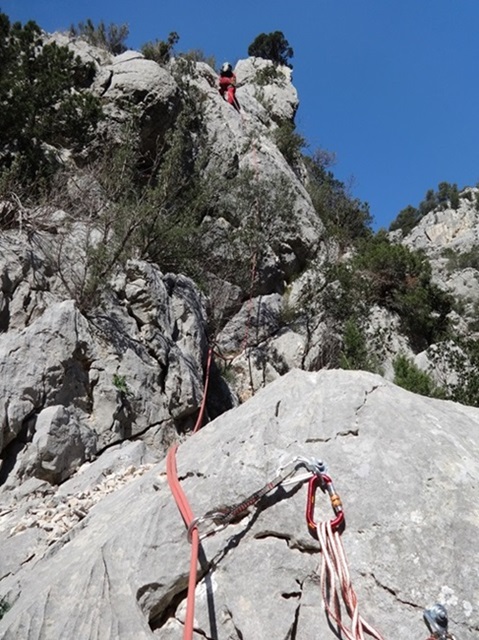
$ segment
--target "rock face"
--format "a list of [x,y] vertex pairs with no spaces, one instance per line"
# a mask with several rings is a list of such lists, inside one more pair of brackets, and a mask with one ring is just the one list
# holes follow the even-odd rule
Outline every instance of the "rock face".
[[[327,258],[325,232],[304,186],[303,165],[289,161],[276,143],[278,131],[289,132],[299,102],[288,70],[255,58],[237,63],[239,113],[218,95],[216,74],[208,65],[177,59],[162,67],[133,51],[114,56],[57,33],[53,38],[96,66],[92,91],[104,101],[106,138],[118,142],[132,108],[137,114],[142,153],[151,155],[166,143],[184,108],[198,105],[196,138],[205,138],[208,151],[200,178],[215,178],[227,194],[219,207],[214,199],[200,221],[201,241],[209,250],[204,280],[211,294],[208,300],[186,276],[163,272],[153,263],[133,258],[110,270],[96,304],[88,300],[89,256],[112,236],[96,222],[112,203],[86,169],[90,148],[78,155],[63,151],[71,177],[65,183],[65,208],[81,199],[80,214],[50,206],[31,210],[0,202],[0,212],[8,211],[8,229],[0,234],[0,638],[25,640],[181,638],[184,620],[189,548],[183,524],[167,487],[164,456],[172,441],[184,441],[178,452],[179,477],[197,516],[241,501],[272,479],[281,465],[300,454],[325,459],[344,503],[347,523],[343,538],[363,616],[389,638],[423,637],[421,609],[437,600],[447,604],[457,637],[472,640],[479,628],[477,566],[479,411],[407,393],[375,375],[331,370],[313,374],[289,369],[325,367],[327,352],[340,348],[314,305],[307,306],[307,296]],[[195,638],[335,638],[324,612],[318,582],[319,547],[304,521],[306,487],[293,484],[274,491],[256,508],[204,542],[198,577]],[[473,198],[464,198],[459,213],[439,212],[403,242],[432,251],[436,277],[445,273],[443,247],[474,249],[477,238]],[[215,326],[217,360],[244,404],[236,409],[236,398],[213,364],[206,406],[206,418],[219,417],[193,437],[187,438],[203,400],[210,319]],[[387,357],[408,348],[397,336],[396,317],[371,309],[371,331],[382,336]],[[238,277],[227,277],[214,266],[233,261],[227,238],[235,234],[241,249],[250,250]],[[453,275],[470,297],[476,285],[473,267]],[[316,518],[332,517],[319,492]],[[250,225],[260,228],[261,246],[247,240]]]
[[474,251],[479,242],[479,212],[477,208],[476,201],[479,189],[475,188],[467,188],[460,194],[459,205],[457,209],[448,208],[432,211],[423,218],[402,241],[407,247],[424,250],[430,259],[435,279],[441,287],[450,291],[467,303],[479,301],[479,273],[476,262],[472,256],[471,266],[456,264],[453,259],[454,255],[460,256]]
[[162,274],[157,267],[140,261],[129,261],[125,273],[118,275],[101,307],[85,316],[73,300],[62,300],[63,289],[59,277],[40,248],[43,243],[12,235],[11,242],[5,235],[2,242],[8,249],[3,255],[2,270],[3,331],[0,335],[0,449],[2,453],[1,478],[10,486],[32,475],[56,484],[67,479],[80,464],[115,443],[146,433],[161,453],[182,424],[184,429],[195,418],[203,393],[203,369],[207,352],[205,301],[190,280],[182,276]]
[[239,96],[253,98],[258,101],[269,110],[274,120],[279,122],[286,121],[293,121],[299,106],[298,94],[292,83],[292,72],[290,68],[285,66],[275,66],[271,61],[258,58],[251,57],[244,60],[240,60],[235,68],[239,88],[238,92]]
[[[55,484],[64,482],[80,465],[126,439],[145,436],[161,456],[175,434],[192,426],[201,400],[207,349],[207,302],[190,280],[179,275],[165,274],[153,265],[136,259],[109,275],[108,293],[103,296],[102,307],[85,311],[83,288],[88,278],[88,254],[106,240],[97,218],[112,205],[98,182],[84,169],[94,151],[85,148],[81,154],[81,169],[75,167],[75,154],[65,151],[69,175],[65,180],[64,210],[54,206],[18,211],[14,231],[2,232],[0,239],[0,425],[1,479],[10,488],[32,476]],[[317,250],[324,231],[305,188],[274,142],[274,133],[282,123],[292,121],[299,102],[288,69],[276,69],[270,62],[253,59],[238,64],[240,114],[218,94],[216,73],[204,63],[188,64],[180,58],[162,66],[131,50],[116,57],[77,38],[57,33],[44,39],[69,48],[96,69],[90,91],[101,98],[106,117],[101,124],[107,139],[121,140],[121,129],[134,109],[144,154],[161,147],[183,106],[196,95],[203,133],[212,150],[205,171],[231,181],[243,170],[254,172],[254,184],[262,188],[265,221],[261,255],[251,257],[253,277],[234,285],[211,270],[206,278],[216,282],[210,299],[226,297],[224,327],[219,343],[228,358],[234,352],[274,342],[276,361],[265,374],[263,352],[259,349],[253,360],[248,354],[235,363],[241,392],[253,378],[252,391],[301,361],[303,345],[296,335],[277,336],[285,286]],[[202,224],[203,240],[223,263],[230,258],[220,239],[245,223],[234,201],[226,218],[206,216]],[[233,396],[217,375],[208,415],[215,415],[236,404]],[[281,219],[267,186],[281,182],[288,197],[285,220]],[[81,200],[81,213],[67,210]]]
[[404,243],[417,249],[424,249],[430,254],[438,255],[445,249],[455,249],[461,252],[467,251],[477,245],[479,240],[479,231],[478,227],[479,215],[475,202],[476,195],[479,191],[477,188],[467,188],[460,194],[459,205],[457,209],[447,208],[433,211],[426,215],[408,235]]
[[[325,459],[345,508],[346,526],[342,536],[362,615],[387,638],[426,638],[421,616],[423,607],[440,600],[449,608],[450,631],[463,640],[475,639],[479,623],[477,579],[479,519],[478,496],[479,410],[416,396],[370,373],[336,371],[311,373],[292,371],[235,410],[221,416],[179,447],[177,458],[180,481],[197,517],[221,506],[236,504],[271,480],[280,466],[299,454]],[[59,640],[66,637],[89,639],[182,638],[189,551],[184,525],[166,483],[164,462],[154,466],[134,444],[110,449],[108,458],[85,466],[58,490],[45,490],[45,483],[9,494],[0,516],[2,558],[0,592],[5,613],[0,623],[0,635],[6,640]],[[308,532],[304,517],[306,487],[290,486],[274,492],[241,520],[204,541],[196,593],[195,638],[335,638],[323,610],[317,572],[321,554],[317,542]],[[333,514],[319,491],[315,516],[319,521]],[[65,532],[49,539],[53,525],[61,518]],[[39,513],[48,504],[50,510],[32,523],[32,514]]]

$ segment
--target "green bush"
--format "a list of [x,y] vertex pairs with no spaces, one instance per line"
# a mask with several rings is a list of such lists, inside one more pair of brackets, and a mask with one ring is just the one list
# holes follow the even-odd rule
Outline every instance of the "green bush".
[[410,251],[407,247],[389,242],[385,233],[380,232],[358,242],[355,253],[346,261],[332,265],[325,273],[326,283],[320,292],[321,305],[326,315],[336,322],[342,323],[352,320],[359,326],[365,321],[372,306],[376,305],[385,308],[398,315],[402,329],[409,338],[413,349],[419,351],[436,341],[444,339],[449,331],[448,315],[452,309],[452,300],[450,296],[438,288],[431,280],[431,267],[424,253]]
[[364,279],[357,277],[350,263],[346,262],[333,264],[325,271],[325,285],[320,291],[320,305],[327,317],[332,319],[334,324],[346,322],[349,319],[353,319],[355,323],[363,320],[366,316],[368,308],[367,303],[367,284]]
[[316,211],[318,215],[328,230],[340,244],[343,249],[360,240],[369,237],[372,233],[371,229],[372,219],[369,210],[368,204],[350,196],[346,187],[343,183],[335,178],[332,172],[328,170],[328,164],[331,160],[331,154],[318,149],[312,156],[306,156],[304,160],[307,172],[307,181],[306,185]]
[[199,49],[193,49],[188,51],[179,53],[179,57],[183,58],[186,60],[194,62],[203,62],[209,65],[212,69],[216,69],[216,60],[214,56],[210,55],[206,55],[203,50]]
[[378,366],[377,359],[370,353],[365,336],[355,319],[349,318],[345,323],[343,331],[342,342],[342,348],[340,356],[339,366],[344,369],[364,370],[365,371],[378,372]]
[[37,191],[42,188],[38,181],[49,181],[58,166],[56,151],[65,146],[78,151],[91,140],[102,114],[100,101],[91,94],[82,90],[93,80],[94,69],[92,65],[84,63],[67,48],[58,46],[54,43],[44,45],[40,28],[33,21],[22,26],[19,22],[12,25],[5,14],[0,14],[0,100],[2,106],[2,126],[0,130],[0,173],[9,172],[16,166],[24,184],[36,184]]
[[275,65],[263,67],[257,70],[255,76],[254,81],[257,85],[261,86],[265,86],[271,84],[279,84],[280,86],[284,86],[286,82],[285,76],[281,73]]
[[297,132],[294,124],[288,121],[283,121],[274,131],[274,140],[278,148],[285,158],[288,163],[293,169],[297,167],[299,161],[302,156],[301,151],[306,145],[306,139]]
[[162,40],[156,40],[152,42],[148,42],[141,46],[141,51],[145,58],[152,60],[160,64],[166,64],[170,59],[172,55],[174,46],[179,42],[179,35],[175,32],[170,32],[166,41]]
[[459,191],[457,185],[444,182],[439,183],[437,193],[432,188],[427,191],[425,197],[420,203],[418,208],[409,205],[399,213],[395,220],[391,224],[389,228],[392,231],[400,228],[404,234],[409,233],[420,221],[424,217],[430,212],[435,209],[444,209],[448,207],[457,210],[460,204]]
[[378,304],[387,308],[399,315],[402,327],[410,339],[415,350],[425,348],[433,342],[444,338],[449,330],[448,315],[452,309],[452,298],[431,281],[431,266],[424,253],[411,251],[403,245],[390,243],[384,234],[379,233],[374,237],[363,242],[362,246],[352,260],[352,267],[357,276],[365,281],[362,289],[370,304]]
[[127,24],[117,25],[113,23],[107,26],[101,20],[96,26],[90,18],[85,22],[80,22],[77,26],[73,25],[70,28],[70,34],[75,37],[81,37],[88,41],[91,45],[104,49],[115,55],[120,54],[127,50],[126,43],[129,33],[129,28]]
[[88,187],[63,207],[74,217],[82,219],[85,224],[82,259],[73,269],[65,265],[62,244],[68,249],[68,229],[61,229],[67,240],[59,242],[59,253],[54,266],[70,296],[75,299],[82,310],[87,311],[98,304],[113,275],[132,257],[146,259],[156,263],[165,272],[172,271],[196,278],[204,269],[204,258],[199,240],[199,225],[209,201],[209,181],[202,177],[202,164],[208,153],[201,132],[201,111],[193,95],[185,95],[178,116],[157,156],[146,158],[140,152],[139,130],[133,118],[121,134],[122,144],[112,141],[104,146],[102,155],[89,166],[83,168],[84,176],[82,184],[93,185],[98,201],[96,208]]
[[436,345],[434,349],[430,349],[430,357],[433,363],[447,370],[455,372],[455,381],[445,384],[444,396],[448,399],[468,405],[479,407],[479,340],[472,338],[456,338],[455,340]]
[[439,397],[441,394],[434,384],[430,376],[418,368],[413,361],[403,355],[399,355],[394,361],[393,365],[395,376],[393,381],[397,385],[405,389],[421,395],[432,397]]
[[421,218],[420,212],[414,206],[409,205],[402,210],[401,210],[397,217],[390,225],[389,230],[394,231],[400,229],[403,233],[405,235],[409,234],[416,225],[417,225]]
[[450,207],[457,210],[459,204],[459,200],[458,189],[457,184],[451,184],[447,182],[441,182],[438,186],[438,190],[436,198],[438,205],[443,209]]
[[443,251],[443,254],[448,260],[446,267],[451,272],[455,270],[459,270],[469,268],[479,270],[479,247],[474,247],[466,252],[460,253],[449,248]]
[[259,34],[252,43],[248,46],[248,55],[254,57],[258,57],[269,60],[276,64],[291,67],[290,60],[294,55],[293,50],[285,38],[284,34],[280,31],[276,31],[267,34],[263,33]]

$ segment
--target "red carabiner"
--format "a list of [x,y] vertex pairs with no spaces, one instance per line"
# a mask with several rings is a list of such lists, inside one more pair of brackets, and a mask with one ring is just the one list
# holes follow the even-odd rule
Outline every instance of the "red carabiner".
[[315,495],[318,484],[323,491],[327,491],[329,495],[331,503],[335,516],[330,522],[333,531],[339,530],[344,524],[344,514],[340,498],[335,492],[331,478],[327,474],[315,475],[309,480],[308,489],[306,513],[306,518],[308,526],[311,532],[315,533],[317,529],[317,525],[314,519]]

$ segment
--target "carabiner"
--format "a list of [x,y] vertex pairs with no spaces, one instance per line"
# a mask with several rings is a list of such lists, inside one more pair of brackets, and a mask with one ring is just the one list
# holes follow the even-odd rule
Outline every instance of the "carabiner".
[[[192,533],[194,529],[198,529],[199,539],[201,540],[218,532],[225,528],[227,523],[222,523],[218,521],[225,515],[221,512],[209,512],[203,516],[194,518],[189,525],[187,529],[187,539],[190,544],[192,541]],[[210,528],[205,531],[201,532],[200,533],[199,526],[208,521],[211,521]]]
[[317,525],[314,519],[314,510],[316,498],[316,490],[319,485],[323,491],[328,491],[330,500],[335,516],[330,523],[333,531],[338,531],[344,524],[344,514],[341,501],[339,496],[335,491],[331,478],[327,475],[323,473],[312,476],[308,484],[308,489],[306,513],[306,518],[308,526],[312,533],[316,533]]

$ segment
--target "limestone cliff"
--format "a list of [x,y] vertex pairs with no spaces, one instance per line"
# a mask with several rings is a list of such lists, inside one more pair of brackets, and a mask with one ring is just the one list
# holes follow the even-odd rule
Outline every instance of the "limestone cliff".
[[[94,67],[88,91],[102,102],[103,115],[91,143],[83,148],[50,148],[61,170],[47,202],[8,192],[0,205],[0,633],[6,640],[181,638],[189,545],[165,478],[165,453],[172,442],[182,442],[178,456],[181,480],[197,515],[239,502],[273,478],[279,466],[298,454],[325,459],[344,501],[346,527],[343,537],[363,614],[387,637],[424,637],[420,610],[438,599],[448,606],[457,638],[470,640],[477,635],[477,458],[479,410],[406,392],[377,375],[326,369],[339,360],[344,320],[332,322],[326,305],[343,303],[339,272],[349,277],[349,258],[359,250],[330,234],[311,197],[308,164],[298,151],[293,122],[299,101],[289,70],[254,57],[237,63],[239,113],[220,97],[213,68],[180,56],[160,65],[131,50],[116,57],[79,39],[56,33],[44,40],[68,47]],[[305,486],[279,489],[244,517],[204,542],[197,593],[196,638],[335,638],[321,603],[317,569],[321,550],[304,523]],[[478,297],[475,270],[445,271],[444,247],[467,252],[474,248],[478,222],[472,198],[464,197],[458,210],[433,211],[402,243],[429,251],[436,281],[472,306]],[[380,341],[382,372],[392,377],[392,359],[400,353],[417,355],[397,310],[376,304],[367,310],[369,342]],[[205,408],[203,431],[190,435],[201,409]]]

